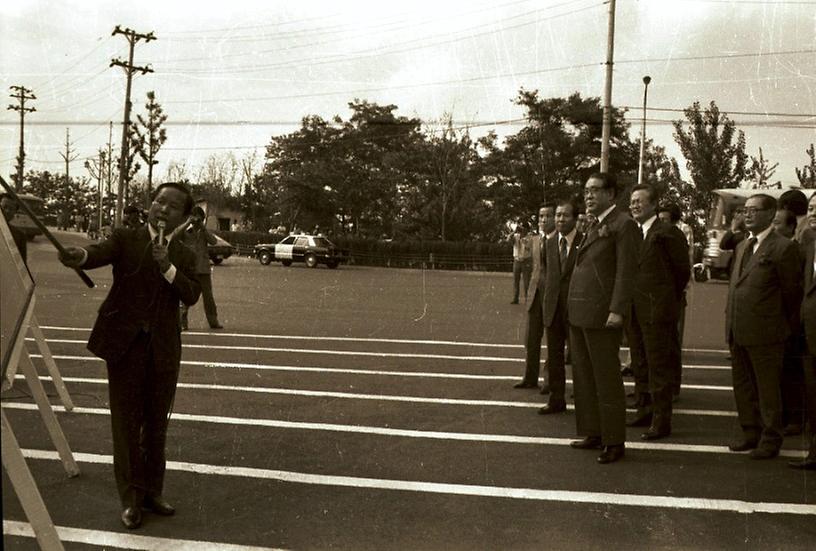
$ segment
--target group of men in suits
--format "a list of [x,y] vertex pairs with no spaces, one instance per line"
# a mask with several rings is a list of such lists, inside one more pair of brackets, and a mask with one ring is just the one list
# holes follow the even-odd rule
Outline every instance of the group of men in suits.
[[[601,450],[598,463],[613,463],[625,455],[625,426],[647,426],[640,438],[653,441],[671,435],[672,403],[679,391],[681,363],[680,325],[686,288],[691,273],[687,239],[672,221],[657,216],[659,197],[650,185],[634,186],[629,205],[631,216],[616,207],[618,188],[613,175],[596,172],[584,185],[587,225],[582,233],[575,228],[580,206],[574,201],[562,201],[555,209],[556,228],[550,236],[541,236],[533,241],[534,270],[527,316],[525,377],[516,388],[537,388],[539,353],[543,333],[547,335],[547,374],[549,401],[538,413],[553,414],[565,411],[565,343],[569,340],[572,362],[577,433],[585,438],[571,443],[573,448]],[[750,238],[738,246],[729,292],[725,331],[733,360],[733,385],[743,437],[729,447],[735,451],[749,451],[753,459],[775,458],[782,442],[780,380],[786,338],[798,330],[800,308],[811,348],[816,350],[816,284],[814,268],[815,239],[804,249],[773,230],[776,202],[765,194],[749,198],[744,210]],[[625,395],[618,356],[624,330],[631,350],[635,383],[636,415],[627,422]],[[807,388],[810,423],[816,428],[816,412],[813,361],[808,363]],[[816,461],[816,439],[806,459],[791,462],[792,467],[813,469]],[[807,211],[816,231],[816,196]],[[802,302],[803,277],[807,292]]]

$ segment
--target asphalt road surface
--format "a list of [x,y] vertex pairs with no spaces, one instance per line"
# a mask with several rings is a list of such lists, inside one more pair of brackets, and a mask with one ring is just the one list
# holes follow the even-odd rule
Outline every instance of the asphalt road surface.
[[[50,246],[41,238],[29,249],[30,265],[38,285],[36,314],[77,408],[64,413],[50,381],[44,383],[83,474],[67,479],[22,379],[3,395],[3,404],[66,549],[711,549],[812,549],[816,540],[816,475],[786,468],[787,459],[803,456],[803,437],[787,438],[781,458],[759,462],[725,448],[737,431],[723,327],[726,286],[720,283],[695,284],[691,292],[684,347],[684,383],[670,438],[646,445],[637,438],[643,429],[628,429],[627,457],[612,465],[598,466],[595,453],[570,449],[576,426],[573,412],[544,417],[535,412],[547,400],[536,392],[511,388],[523,372],[524,307],[511,305],[511,274],[418,271],[346,266],[339,269],[265,266],[251,259],[229,259],[212,273],[221,320],[227,328],[216,332],[208,330],[201,305],[191,310],[190,331],[185,334],[180,382],[169,432],[165,495],[179,510],[174,518],[146,515],[142,528],[129,532],[121,525],[111,463],[111,443],[104,364],[87,351],[84,343],[112,279],[108,267],[89,272],[98,288],[87,290],[73,272],[60,266]],[[25,516],[5,474],[3,481],[4,548],[36,549]],[[45,372],[35,344],[27,343],[36,365]],[[61,233],[67,243],[85,242],[78,234]]]

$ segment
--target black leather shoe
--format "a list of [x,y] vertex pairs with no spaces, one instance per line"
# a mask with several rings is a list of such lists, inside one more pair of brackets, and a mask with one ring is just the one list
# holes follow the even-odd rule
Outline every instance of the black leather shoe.
[[540,390],[540,394],[545,395],[549,394],[550,392],[550,388],[548,384],[543,384],[545,385],[542,385]]
[[538,386],[537,384],[528,382],[526,381],[521,381],[521,382],[514,384],[513,388],[522,389],[537,388]]
[[222,324],[217,321],[214,323],[210,324],[210,328],[213,329],[223,329],[224,327]]
[[611,445],[604,447],[603,451],[597,458],[598,463],[605,464],[616,462],[624,456],[625,452],[625,447],[622,443],[621,445]]
[[509,304],[519,304],[519,301],[518,300],[514,300]]
[[641,439],[645,441],[657,440],[663,438],[670,436],[671,432],[671,428],[667,426],[660,427],[653,424],[647,431],[641,434]]
[[141,525],[142,521],[142,515],[141,510],[137,507],[126,507],[122,512],[120,517],[123,524],[126,528],[131,530],[137,528]]
[[735,452],[740,452],[752,450],[757,448],[758,444],[756,440],[745,439],[745,440],[736,441],[728,446],[730,451]]
[[161,496],[146,496],[143,502],[143,506],[147,509],[157,514],[164,516],[171,516],[175,514],[175,508],[170,504]]
[[788,462],[788,467],[795,469],[808,470],[816,470],[816,456],[812,457],[807,457],[800,460],[792,460]]
[[649,427],[652,422],[652,413],[649,411],[639,411],[633,419],[626,422],[626,426],[633,427]]
[[803,431],[803,424],[791,423],[784,427],[783,434],[785,436],[793,436],[800,435]]
[[603,449],[601,438],[600,437],[588,436],[581,440],[576,441],[572,441],[570,444],[571,447],[577,449]]
[[630,377],[634,376],[634,374],[633,369],[629,366],[631,365],[624,365],[626,366],[622,367],[620,372],[622,377]]
[[764,446],[751,450],[750,455],[750,459],[759,460],[772,459],[778,456],[779,452],[779,448],[768,447]]
[[538,410],[538,414],[541,415],[553,414],[560,413],[566,411],[566,404],[547,404]]

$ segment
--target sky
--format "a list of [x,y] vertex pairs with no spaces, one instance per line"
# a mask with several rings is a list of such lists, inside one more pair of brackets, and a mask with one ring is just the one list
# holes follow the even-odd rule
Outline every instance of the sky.
[[[26,103],[37,110],[25,116],[26,169],[65,172],[66,130],[69,134],[71,175],[88,175],[82,163],[107,144],[112,120],[114,149],[120,144],[126,79],[122,68],[109,66],[112,58],[128,59],[127,39],[111,33],[117,25],[156,37],[136,44],[134,65],[150,67],[154,72],[134,75],[131,95],[134,113],[143,113],[147,91],[154,91],[167,116],[168,139],[159,153],[156,174],[163,179],[170,162],[185,163],[191,178],[208,157],[231,152],[239,158],[254,154],[260,160],[271,137],[297,130],[304,115],[350,118],[348,103],[356,98],[397,106],[397,114],[420,119],[432,129],[446,115],[477,137],[493,130],[501,137],[520,131],[525,111],[512,103],[520,89],[538,90],[541,97],[603,96],[609,4],[598,0],[416,0],[407,4],[364,0],[329,1],[233,0],[227,2],[67,0],[20,0],[0,3],[0,87],[10,95],[13,84],[31,89],[37,99]],[[713,100],[746,133],[747,153],[780,163],[772,180],[795,185],[795,169],[807,164],[806,148],[816,140],[816,1],[756,0],[617,0],[612,105],[629,108],[632,137],[640,133],[645,74],[650,76],[646,135],[677,159],[685,175],[685,162],[673,138],[671,125],[694,100],[706,105]],[[19,144],[19,112],[0,110],[0,173],[7,177],[14,171]]]

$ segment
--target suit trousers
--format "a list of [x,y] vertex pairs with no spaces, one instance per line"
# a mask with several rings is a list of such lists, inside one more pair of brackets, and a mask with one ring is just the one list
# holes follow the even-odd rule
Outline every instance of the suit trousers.
[[672,321],[667,322],[661,322],[640,325],[648,371],[648,385],[651,396],[653,414],[663,417],[668,423],[672,412],[672,403],[675,387],[680,369],[680,347],[676,322]]
[[[206,317],[209,325],[213,327],[218,321],[217,307],[214,299],[211,273],[206,274],[196,274],[201,288],[201,299],[203,303]],[[187,325],[188,313],[190,307],[182,303],[181,310],[182,321],[183,325]]]
[[553,321],[546,329],[547,345],[547,376],[550,394],[548,404],[553,405],[565,404],[565,386],[566,382],[565,361],[565,350],[569,329],[562,301],[559,301]]
[[526,301],[528,290],[532,272],[532,259],[527,259],[525,260],[514,260],[513,265],[513,301],[518,303],[520,292],[520,283],[523,283],[523,294]]
[[807,345],[803,331],[789,337],[785,345],[783,364],[781,376],[781,384],[783,411],[783,425],[794,424],[805,425],[805,384],[803,364],[804,356]]
[[732,341],[731,345],[733,386],[739,422],[746,438],[759,441],[760,446],[777,449],[781,446],[783,440],[782,411],[780,380],[785,346],[784,342],[755,346],[742,346]]
[[570,325],[570,340],[572,360],[577,431],[580,436],[600,437],[604,446],[624,444],[625,439],[625,394],[618,356],[622,335],[621,329],[605,328],[583,328]]
[[531,384],[538,384],[540,372],[540,360],[542,341],[544,333],[543,313],[541,299],[541,292],[537,289],[535,289],[531,306],[528,312],[525,339],[526,356],[525,361],[526,368],[525,370],[524,381]]
[[174,398],[179,372],[179,362],[169,362],[158,354],[149,332],[141,331],[128,350],[119,361],[107,363],[114,458],[114,471],[117,487],[123,506],[140,506],[145,495],[161,495],[165,471],[165,446],[169,415]]
[[[805,407],[808,421],[810,425],[810,429],[814,445],[816,445],[816,359],[812,354],[805,357],[803,364],[804,370],[805,394]],[[816,453],[816,448],[813,452]]]
[[649,401],[649,371],[643,333],[633,307],[630,316],[626,317],[624,330],[626,339],[630,352],[630,366],[632,370],[635,384],[635,392],[636,402],[639,407],[648,405]]

